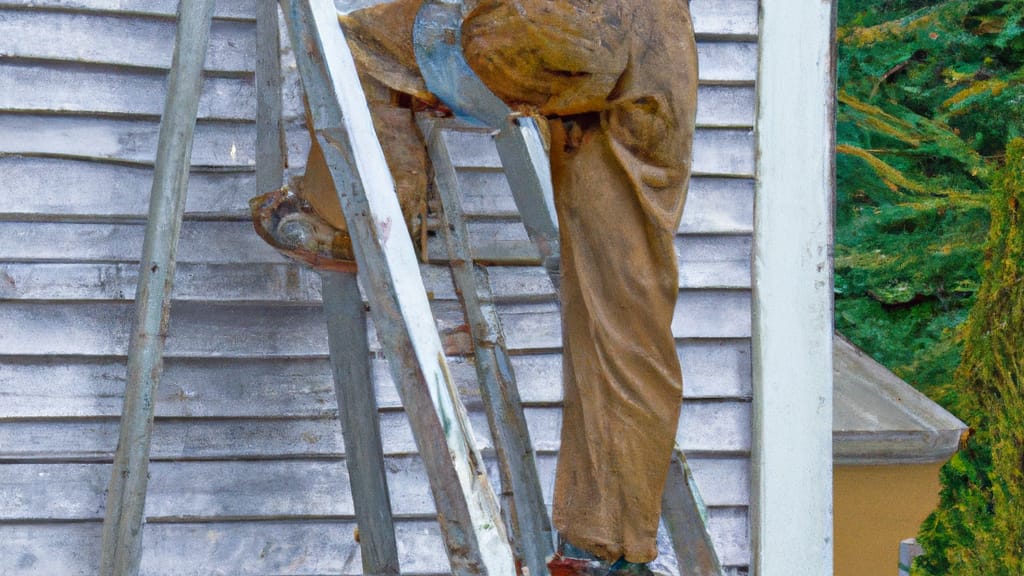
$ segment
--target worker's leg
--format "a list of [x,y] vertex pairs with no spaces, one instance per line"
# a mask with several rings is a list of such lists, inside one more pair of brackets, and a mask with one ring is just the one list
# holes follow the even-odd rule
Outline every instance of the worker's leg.
[[560,117],[552,125],[552,166],[562,248],[563,363],[565,396],[561,449],[555,488],[554,526],[571,543],[606,560],[649,561],[655,557],[661,499],[679,417],[682,381],[671,324],[679,287],[674,240],[686,192],[696,93],[696,55],[683,0],[650,0],[644,3],[576,0],[483,0],[467,18],[462,31],[467,59],[486,84],[508,102]]

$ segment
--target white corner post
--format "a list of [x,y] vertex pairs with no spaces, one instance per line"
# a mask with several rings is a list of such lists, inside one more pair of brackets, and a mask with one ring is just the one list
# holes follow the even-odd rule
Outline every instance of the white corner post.
[[834,172],[834,0],[761,0],[756,135],[757,157],[753,267],[753,320],[754,436],[752,460],[751,532],[753,545],[752,572],[755,576],[825,575],[833,573],[832,463],[832,346],[833,328],[832,239]]

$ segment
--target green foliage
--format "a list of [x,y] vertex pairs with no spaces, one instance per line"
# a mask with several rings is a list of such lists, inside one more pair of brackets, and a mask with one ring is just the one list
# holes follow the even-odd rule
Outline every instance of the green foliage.
[[1024,309],[1024,236],[1021,209],[1024,204],[1024,142],[1017,140],[1006,150],[1005,143],[1024,134],[1024,0],[843,0],[839,6],[838,54],[840,91],[837,117],[836,328],[877,359],[969,423],[975,433],[942,472],[941,506],[923,526],[919,539],[927,553],[915,565],[916,576],[1024,576],[1024,438]]
[[1023,0],[949,0],[942,2],[911,0],[841,1],[838,55],[840,92],[837,119],[836,321],[839,330],[911,383],[934,395],[947,394],[961,345],[956,328],[972,305],[979,285],[978,269],[988,224],[987,191],[992,172],[1002,163],[1003,143],[1024,131],[1024,53]]
[[916,564],[917,575],[1018,576],[1024,573],[1024,487],[1024,140],[1016,139],[1008,147],[1006,167],[996,176],[992,189],[992,225],[988,237],[982,282],[976,302],[965,325],[963,359],[954,376],[958,391],[957,409],[975,431],[967,446],[943,470],[940,508],[927,519],[919,539],[927,553]]

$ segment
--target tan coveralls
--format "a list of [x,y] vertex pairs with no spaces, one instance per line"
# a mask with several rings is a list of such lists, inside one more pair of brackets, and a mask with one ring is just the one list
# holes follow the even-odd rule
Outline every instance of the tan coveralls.
[[[554,526],[569,542],[607,560],[651,561],[657,554],[656,539],[662,493],[675,436],[682,397],[682,381],[671,324],[679,285],[674,241],[688,185],[697,88],[696,52],[687,0],[482,0],[473,7],[463,23],[463,50],[472,68],[490,89],[513,107],[548,117],[551,131],[551,158],[556,205],[561,232],[564,405],[561,449],[555,484]],[[361,72],[391,88],[431,102],[412,55],[411,25],[421,0],[399,0],[340,17]],[[407,137],[419,142],[415,130]]]

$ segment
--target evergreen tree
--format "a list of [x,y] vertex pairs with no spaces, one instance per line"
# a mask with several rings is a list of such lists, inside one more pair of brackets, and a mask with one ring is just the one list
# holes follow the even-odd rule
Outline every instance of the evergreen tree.
[[940,507],[926,522],[918,539],[927,552],[915,564],[916,575],[999,576],[1019,576],[1024,573],[1024,384],[1024,139],[1016,139],[1007,147],[1006,164],[993,181],[991,201],[992,221],[987,240],[981,287],[964,328],[964,350],[953,380],[959,393],[957,411],[970,424],[973,433],[966,446],[944,467]]

